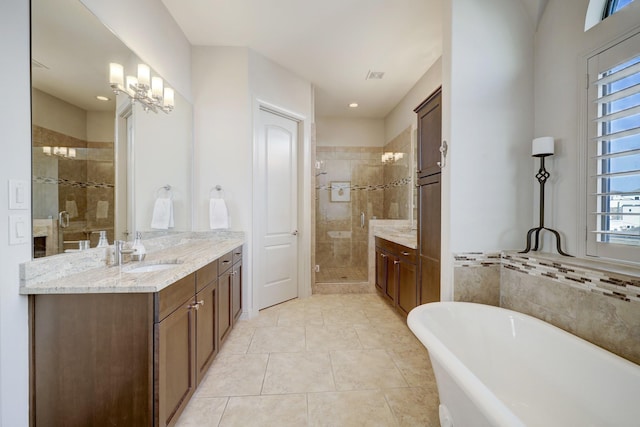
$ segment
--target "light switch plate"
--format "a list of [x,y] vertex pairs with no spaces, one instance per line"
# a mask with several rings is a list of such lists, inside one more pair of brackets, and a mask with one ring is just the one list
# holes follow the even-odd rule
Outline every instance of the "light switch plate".
[[28,225],[29,227],[28,219],[26,215],[9,215],[9,245],[15,245],[24,244],[28,242],[29,234]]
[[28,209],[29,206],[28,201],[28,190],[26,181],[22,180],[11,179],[9,182],[9,210],[21,210]]

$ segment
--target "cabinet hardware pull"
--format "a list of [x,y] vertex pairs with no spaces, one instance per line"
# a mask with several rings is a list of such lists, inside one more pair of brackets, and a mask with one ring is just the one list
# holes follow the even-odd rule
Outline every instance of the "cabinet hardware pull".
[[199,305],[197,302],[196,304],[192,304],[188,305],[187,309],[193,309],[197,310],[199,309]]
[[383,254],[380,254],[382,258],[387,258],[387,255]]
[[405,251],[404,251],[403,250],[402,255],[407,256],[411,255],[407,252]]
[[229,260],[225,260],[221,262],[223,262],[223,264],[227,264],[231,262]]
[[201,300],[197,302],[196,305],[204,305],[205,303],[205,301],[203,300]]
[[233,271],[231,274],[235,276],[236,274],[237,276],[237,271]]
[[400,262],[398,260],[394,260],[394,264],[399,264]]

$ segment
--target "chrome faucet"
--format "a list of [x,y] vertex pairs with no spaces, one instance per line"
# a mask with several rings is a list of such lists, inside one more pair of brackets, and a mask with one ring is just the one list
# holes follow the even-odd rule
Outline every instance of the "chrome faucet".
[[128,254],[132,254],[137,251],[134,249],[125,249],[124,247],[125,241],[120,240],[116,240],[114,243],[114,261],[113,265],[118,266],[124,264],[123,259],[124,259],[124,255]]

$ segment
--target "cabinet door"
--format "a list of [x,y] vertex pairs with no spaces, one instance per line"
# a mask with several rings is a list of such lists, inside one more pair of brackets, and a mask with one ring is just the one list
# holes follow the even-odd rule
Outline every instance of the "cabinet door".
[[425,180],[424,185],[419,186],[419,217],[418,235],[420,272],[420,304],[440,301],[440,280],[441,208],[441,196],[440,173]]
[[194,392],[196,385],[195,364],[196,360],[195,351],[195,318],[193,305],[193,298],[185,303],[160,322],[155,324],[155,331],[157,355],[155,362],[157,383],[155,392],[156,400],[155,410],[156,416],[156,426],[173,426]]
[[402,260],[402,258],[396,266],[398,273],[398,307],[404,314],[408,314],[410,310],[417,306],[418,297],[416,277],[416,265]]
[[388,255],[381,250],[380,248],[376,247],[376,266],[375,264],[376,276],[375,285],[379,292],[386,296],[387,279],[388,269]]
[[231,329],[232,322],[231,297],[231,291],[232,277],[231,270],[228,270],[220,276],[218,280],[218,327],[219,347],[226,338]]
[[216,329],[217,315],[216,311],[217,289],[217,276],[215,280],[206,285],[196,296],[197,309],[195,314],[196,316],[196,356],[197,378],[197,384],[199,384],[204,376],[218,351],[217,328]]
[[439,164],[441,157],[440,153],[441,139],[441,118],[442,114],[441,93],[441,89],[438,89],[414,111],[418,114],[418,167],[417,174],[418,178],[427,176],[441,172]]
[[395,305],[397,301],[397,293],[398,283],[397,266],[400,262],[398,257],[392,254],[388,254],[387,263],[388,261],[387,274],[387,283],[385,293],[386,295]]
[[232,268],[231,277],[232,284],[231,291],[231,295],[233,322],[237,321],[240,316],[242,312],[242,262],[240,261],[234,264]]

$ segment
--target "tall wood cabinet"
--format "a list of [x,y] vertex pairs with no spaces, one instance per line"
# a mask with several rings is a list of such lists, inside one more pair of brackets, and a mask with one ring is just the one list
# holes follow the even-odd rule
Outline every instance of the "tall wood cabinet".
[[441,154],[440,149],[442,142],[441,124],[442,118],[442,100],[441,89],[438,89],[414,110],[417,114],[418,122],[418,155],[417,170],[418,202],[418,276],[420,300],[421,304],[440,300],[441,218]]

